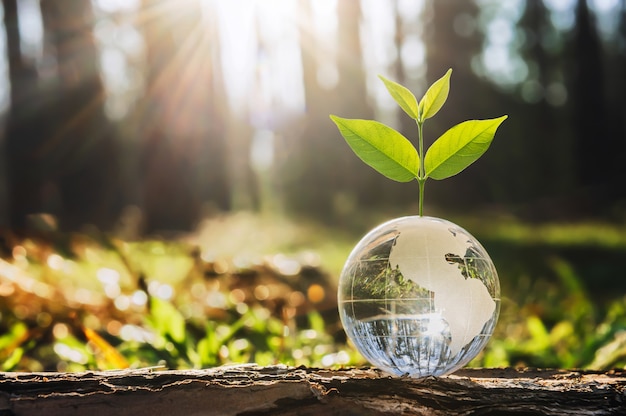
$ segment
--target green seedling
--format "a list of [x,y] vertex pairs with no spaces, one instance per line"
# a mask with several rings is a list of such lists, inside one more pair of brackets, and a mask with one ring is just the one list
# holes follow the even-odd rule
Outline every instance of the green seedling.
[[398,131],[382,123],[372,120],[342,118],[334,115],[329,116],[333,121],[348,144],[360,159],[386,177],[399,182],[407,182],[417,180],[419,187],[419,215],[423,216],[424,186],[427,179],[441,180],[458,174],[479,158],[489,147],[499,126],[507,117],[506,115],[498,118],[481,120],[469,120],[453,126],[436,140],[424,154],[423,127],[426,120],[434,116],[442,107],[448,98],[452,69],[448,69],[445,75],[431,85],[419,102],[410,90],[395,82],[379,76],[389,92],[405,113],[416,121],[418,133],[418,149]]

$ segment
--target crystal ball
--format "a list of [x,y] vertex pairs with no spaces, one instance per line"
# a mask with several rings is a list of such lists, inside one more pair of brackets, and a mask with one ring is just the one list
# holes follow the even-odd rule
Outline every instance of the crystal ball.
[[449,221],[432,217],[410,216],[391,220],[370,231],[355,247],[346,261],[339,280],[338,302],[341,321],[348,336],[358,350],[371,364],[393,375],[417,377],[438,376],[451,373],[467,364],[482,350],[492,335],[500,311],[500,287],[496,269],[486,250],[469,232]]

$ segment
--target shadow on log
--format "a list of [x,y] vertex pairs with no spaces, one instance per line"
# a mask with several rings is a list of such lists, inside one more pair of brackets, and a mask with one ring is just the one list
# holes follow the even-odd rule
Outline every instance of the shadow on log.
[[587,371],[517,369],[465,369],[446,377],[418,379],[390,377],[374,369],[353,369],[331,370],[279,366],[261,367],[252,364],[201,370],[175,371],[154,371],[150,369],[77,373],[0,373],[0,416],[56,415],[208,415],[490,415],[626,415],[626,370],[617,370],[604,373]]

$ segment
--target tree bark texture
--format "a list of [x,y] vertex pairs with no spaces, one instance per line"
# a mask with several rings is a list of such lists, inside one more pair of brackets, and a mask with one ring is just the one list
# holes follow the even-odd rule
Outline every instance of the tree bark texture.
[[388,376],[375,369],[350,369],[334,370],[279,366],[260,367],[253,364],[202,370],[174,371],[155,371],[151,369],[77,373],[0,373],[0,416],[55,415],[151,415],[428,415],[626,415],[626,370],[600,372],[565,370],[513,369],[464,369],[450,376],[419,379]]

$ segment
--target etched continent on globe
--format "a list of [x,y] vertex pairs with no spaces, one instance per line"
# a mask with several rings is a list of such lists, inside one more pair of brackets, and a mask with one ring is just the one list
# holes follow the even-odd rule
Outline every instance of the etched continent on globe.
[[[458,235],[444,223],[434,222],[424,222],[417,225],[410,225],[401,230],[389,255],[390,266],[399,270],[405,278],[434,293],[434,307],[448,323],[451,337],[450,347],[452,356],[458,354],[462,348],[481,332],[484,325],[493,315],[496,305],[489,292],[481,280],[464,276],[454,259],[465,261],[465,252],[472,246],[463,235]],[[446,231],[438,233],[438,228]],[[468,316],[473,317],[468,321]]]

